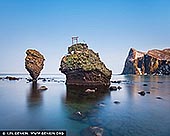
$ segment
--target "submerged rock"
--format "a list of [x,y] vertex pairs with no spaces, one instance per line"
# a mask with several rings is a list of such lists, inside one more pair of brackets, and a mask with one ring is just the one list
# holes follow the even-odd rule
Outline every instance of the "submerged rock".
[[120,86],[115,87],[117,86],[111,86],[109,87],[110,91],[117,91],[117,88],[119,90],[123,88]]
[[145,93],[149,94],[152,92],[148,91]]
[[28,83],[34,81],[32,79],[26,78],[25,78],[27,82]]
[[111,70],[107,69],[104,63],[100,60],[99,55],[99,54],[94,52],[93,50],[89,49],[88,48],[87,44],[82,43],[78,43],[68,47],[68,55],[64,56],[61,61],[60,70],[60,71],[66,75],[66,84],[69,85],[99,85],[108,86],[110,85],[110,81],[111,75],[112,74]]
[[83,113],[79,111],[78,111],[74,113],[69,117],[69,118],[73,120],[80,121],[81,121],[86,118],[86,115]]
[[141,96],[145,96],[145,91],[140,91],[137,93],[141,95]]
[[120,86],[118,86],[117,89],[119,89],[119,90],[123,88]]
[[[110,93],[108,89],[108,88],[101,86],[97,86],[97,90],[96,91],[96,86],[73,86],[67,85],[66,88],[66,101],[70,101],[68,102],[73,101],[78,103],[82,102],[81,103],[93,101],[100,100],[104,97],[110,95]],[[95,92],[84,92],[88,89],[93,90],[95,90]]]
[[123,81],[120,80],[116,81],[111,81],[111,83],[117,83],[119,84]]
[[98,106],[103,107],[107,106],[106,105],[105,103],[101,103],[99,104],[98,105]]
[[158,96],[157,95],[156,99],[164,99],[162,97]]
[[42,86],[37,90],[44,91],[48,89],[46,86]]
[[44,64],[44,60],[45,60],[43,55],[38,52],[38,51],[30,49],[29,48],[26,52],[27,55],[25,59],[25,67],[30,74],[30,76],[31,76],[33,80],[37,80],[38,76],[39,76],[41,71],[43,68]]
[[100,127],[94,126],[90,126],[92,127],[85,128],[85,129],[81,131],[81,136],[103,136],[104,132],[104,129]]
[[118,88],[115,86],[111,86],[109,87],[110,91],[117,91]]
[[143,84],[143,86],[148,86],[148,84]]
[[120,101],[116,100],[113,102],[116,104],[120,104]]
[[170,49],[159,50],[155,49],[153,50],[149,50],[147,53],[138,51],[132,48],[131,48],[129,52],[129,54],[126,60],[124,68],[122,74],[128,74],[145,75],[149,75],[147,74],[154,75],[170,75]]

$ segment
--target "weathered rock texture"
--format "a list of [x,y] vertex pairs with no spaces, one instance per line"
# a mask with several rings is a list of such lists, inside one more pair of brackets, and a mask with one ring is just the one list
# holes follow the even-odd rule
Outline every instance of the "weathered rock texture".
[[154,75],[170,75],[170,48],[168,49],[161,50],[153,49],[155,50],[150,50],[146,53],[135,50],[136,49],[131,48],[129,52],[129,54],[126,60],[124,68],[122,74],[128,74],[147,75],[147,74]]
[[40,73],[43,68],[44,64],[44,60],[45,60],[42,54],[41,54],[37,51],[36,50],[28,49],[26,52],[27,55],[25,59],[25,67],[30,74],[30,76],[31,76],[33,80],[37,80],[37,76],[38,77]]
[[97,85],[108,86],[110,85],[110,81],[111,75],[112,74],[111,70],[107,69],[103,62],[100,59],[98,53],[95,53],[93,50],[89,49],[88,48],[87,44],[82,43],[78,43],[68,47],[68,55],[64,56],[61,61],[60,70],[60,71],[66,75],[66,84],[69,85]]

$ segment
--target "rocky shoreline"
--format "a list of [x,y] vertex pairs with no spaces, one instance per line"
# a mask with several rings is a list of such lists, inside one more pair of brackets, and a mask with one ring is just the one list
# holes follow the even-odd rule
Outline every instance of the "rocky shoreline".
[[[119,92],[125,89],[121,86],[128,85],[126,86],[131,86],[135,84],[133,81],[129,80],[113,80],[115,81],[110,81],[110,87],[108,88],[107,86],[99,85],[98,86],[94,85],[82,85],[84,86],[76,85],[66,85],[66,100],[69,101],[74,101],[72,100],[79,101],[96,100],[106,95],[109,95],[112,91],[115,92],[121,93]],[[36,80],[42,82],[41,86],[33,90],[40,91],[44,91],[48,90],[48,86],[47,88],[46,83],[52,82],[53,83],[62,84],[66,84],[66,81],[64,80],[58,79],[54,77],[52,78],[46,77],[48,78],[41,78],[41,77]],[[0,81],[8,81],[12,82],[13,81],[18,82],[21,80],[25,81],[26,83],[30,83],[34,85],[35,85],[38,83],[29,78],[24,78],[11,76],[7,76],[5,77],[0,77]],[[143,97],[143,96],[152,95],[153,90],[157,88],[153,87],[152,86],[151,90],[145,91],[146,88],[150,88],[149,84],[146,82],[147,83],[143,83],[143,84],[137,91],[136,89],[136,94],[138,94]],[[165,99],[161,96],[156,96],[155,99],[162,100],[164,100]],[[112,103],[117,104],[118,104],[122,103],[118,100],[116,100]],[[163,82],[155,82],[158,84],[163,84]],[[102,103],[100,106],[104,106]]]

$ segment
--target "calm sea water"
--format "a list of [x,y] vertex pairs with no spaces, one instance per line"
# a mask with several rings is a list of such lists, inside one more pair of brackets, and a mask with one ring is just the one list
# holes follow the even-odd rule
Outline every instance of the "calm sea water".
[[[91,126],[96,126],[104,129],[103,136],[170,136],[170,76],[133,76],[113,75],[111,80],[122,80],[120,84],[116,83],[112,83],[112,85],[121,86],[121,90],[104,93],[97,95],[92,94],[87,96],[75,92],[79,90],[76,90],[72,92],[66,86],[64,82],[66,78],[62,75],[41,75],[42,78],[49,78],[45,83],[40,79],[36,85],[31,82],[27,82],[25,79],[29,75],[10,75],[23,78],[18,81],[0,80],[0,130],[5,130],[3,129],[12,130],[28,129],[35,130],[66,130],[68,136],[85,136],[87,128]],[[48,90],[44,91],[40,91],[36,90],[42,85],[48,86]],[[84,115],[84,119],[76,118],[75,112],[80,112]],[[139,95],[138,92],[143,90],[143,91],[151,93],[144,96]],[[0,75],[0,77],[4,77],[8,75]],[[115,104],[114,102],[118,101],[121,103]]]

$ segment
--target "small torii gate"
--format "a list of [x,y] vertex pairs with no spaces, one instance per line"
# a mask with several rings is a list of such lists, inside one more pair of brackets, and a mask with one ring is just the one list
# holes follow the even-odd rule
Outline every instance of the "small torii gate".
[[72,39],[72,45],[75,44],[79,43],[78,42],[78,36],[73,36]]

